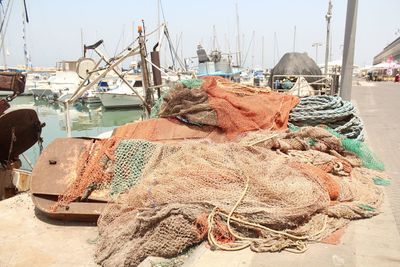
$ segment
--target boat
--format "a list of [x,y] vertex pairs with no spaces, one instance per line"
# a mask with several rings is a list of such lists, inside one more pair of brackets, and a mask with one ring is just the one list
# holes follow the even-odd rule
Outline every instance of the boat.
[[71,96],[75,92],[78,87],[81,80],[76,71],[78,63],[78,61],[61,61],[56,64],[56,72],[47,79],[40,83],[38,83],[36,87],[30,89],[32,93],[35,97],[48,97],[61,98],[59,97],[67,98]]
[[218,50],[213,50],[208,56],[205,50],[201,45],[198,45],[197,50],[198,64],[197,75],[198,77],[211,76],[218,76],[231,79],[240,78],[240,71],[238,68],[234,68],[231,63],[231,54],[224,54]]
[[0,74],[0,91],[11,91],[14,93],[0,100],[0,189],[0,200],[13,196],[19,190],[18,185],[22,188],[26,188],[27,180],[21,176],[13,176],[13,171],[21,167],[21,162],[19,158],[22,154],[36,143],[41,143],[42,140],[40,136],[42,128],[46,125],[41,123],[35,110],[26,108],[11,108],[9,103],[16,97],[24,92],[26,76],[18,72],[5,72]]
[[[142,102],[138,96],[133,92],[129,86],[122,82],[122,80],[118,82],[117,87],[101,92],[95,92],[96,95],[100,100],[102,104],[105,108],[111,108],[132,107],[137,107],[142,106]],[[133,82],[133,86],[140,95],[144,97],[144,90],[142,85],[142,81],[140,77],[135,77]]]

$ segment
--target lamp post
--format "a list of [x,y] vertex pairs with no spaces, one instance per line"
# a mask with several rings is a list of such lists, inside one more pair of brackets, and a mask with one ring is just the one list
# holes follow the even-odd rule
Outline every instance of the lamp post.
[[316,48],[316,52],[315,61],[318,65],[318,47],[321,46],[322,46],[322,44],[317,42],[316,42],[312,44],[313,45],[311,46]]

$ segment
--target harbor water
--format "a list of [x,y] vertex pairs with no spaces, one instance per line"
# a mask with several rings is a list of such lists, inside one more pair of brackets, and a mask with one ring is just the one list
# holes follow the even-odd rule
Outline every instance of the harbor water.
[[[103,133],[111,131],[116,127],[140,119],[142,114],[142,109],[106,109],[99,104],[93,105],[85,105],[81,103],[77,103],[69,107],[71,134],[72,137],[96,137]],[[41,122],[46,124],[42,131],[43,145],[44,148],[55,139],[67,137],[67,132],[65,110],[64,106],[55,102],[50,102],[43,100],[37,100],[30,96],[19,96],[10,103],[12,107],[25,108],[33,108],[37,113]],[[19,156],[22,162],[22,169],[31,170],[29,161],[34,165],[39,156],[40,152],[40,147],[36,144],[23,154],[28,160],[28,162],[23,156]]]

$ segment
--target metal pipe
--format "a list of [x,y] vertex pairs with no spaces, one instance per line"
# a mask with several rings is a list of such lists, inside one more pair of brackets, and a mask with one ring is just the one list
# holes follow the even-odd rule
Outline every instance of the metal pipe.
[[358,4],[358,0],[348,0],[347,8],[346,21],[345,31],[344,46],[342,63],[341,78],[340,91],[340,95],[344,100],[351,101],[352,77],[354,61],[355,38],[356,34],[357,12]]

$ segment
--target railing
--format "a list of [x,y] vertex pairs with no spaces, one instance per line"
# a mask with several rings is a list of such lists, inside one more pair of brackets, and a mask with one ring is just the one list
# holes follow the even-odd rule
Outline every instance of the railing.
[[[338,94],[339,80],[339,75],[335,74],[321,75],[302,75],[288,74],[286,75],[272,75],[272,90],[283,92],[290,90],[291,89],[282,89],[276,88],[276,81],[283,81],[283,79],[294,78],[297,80],[301,77],[303,77],[307,80],[312,80],[308,84],[314,88],[314,95],[334,95]],[[300,92],[300,86],[299,88],[299,94]],[[293,83],[293,87],[294,85],[296,83]]]

